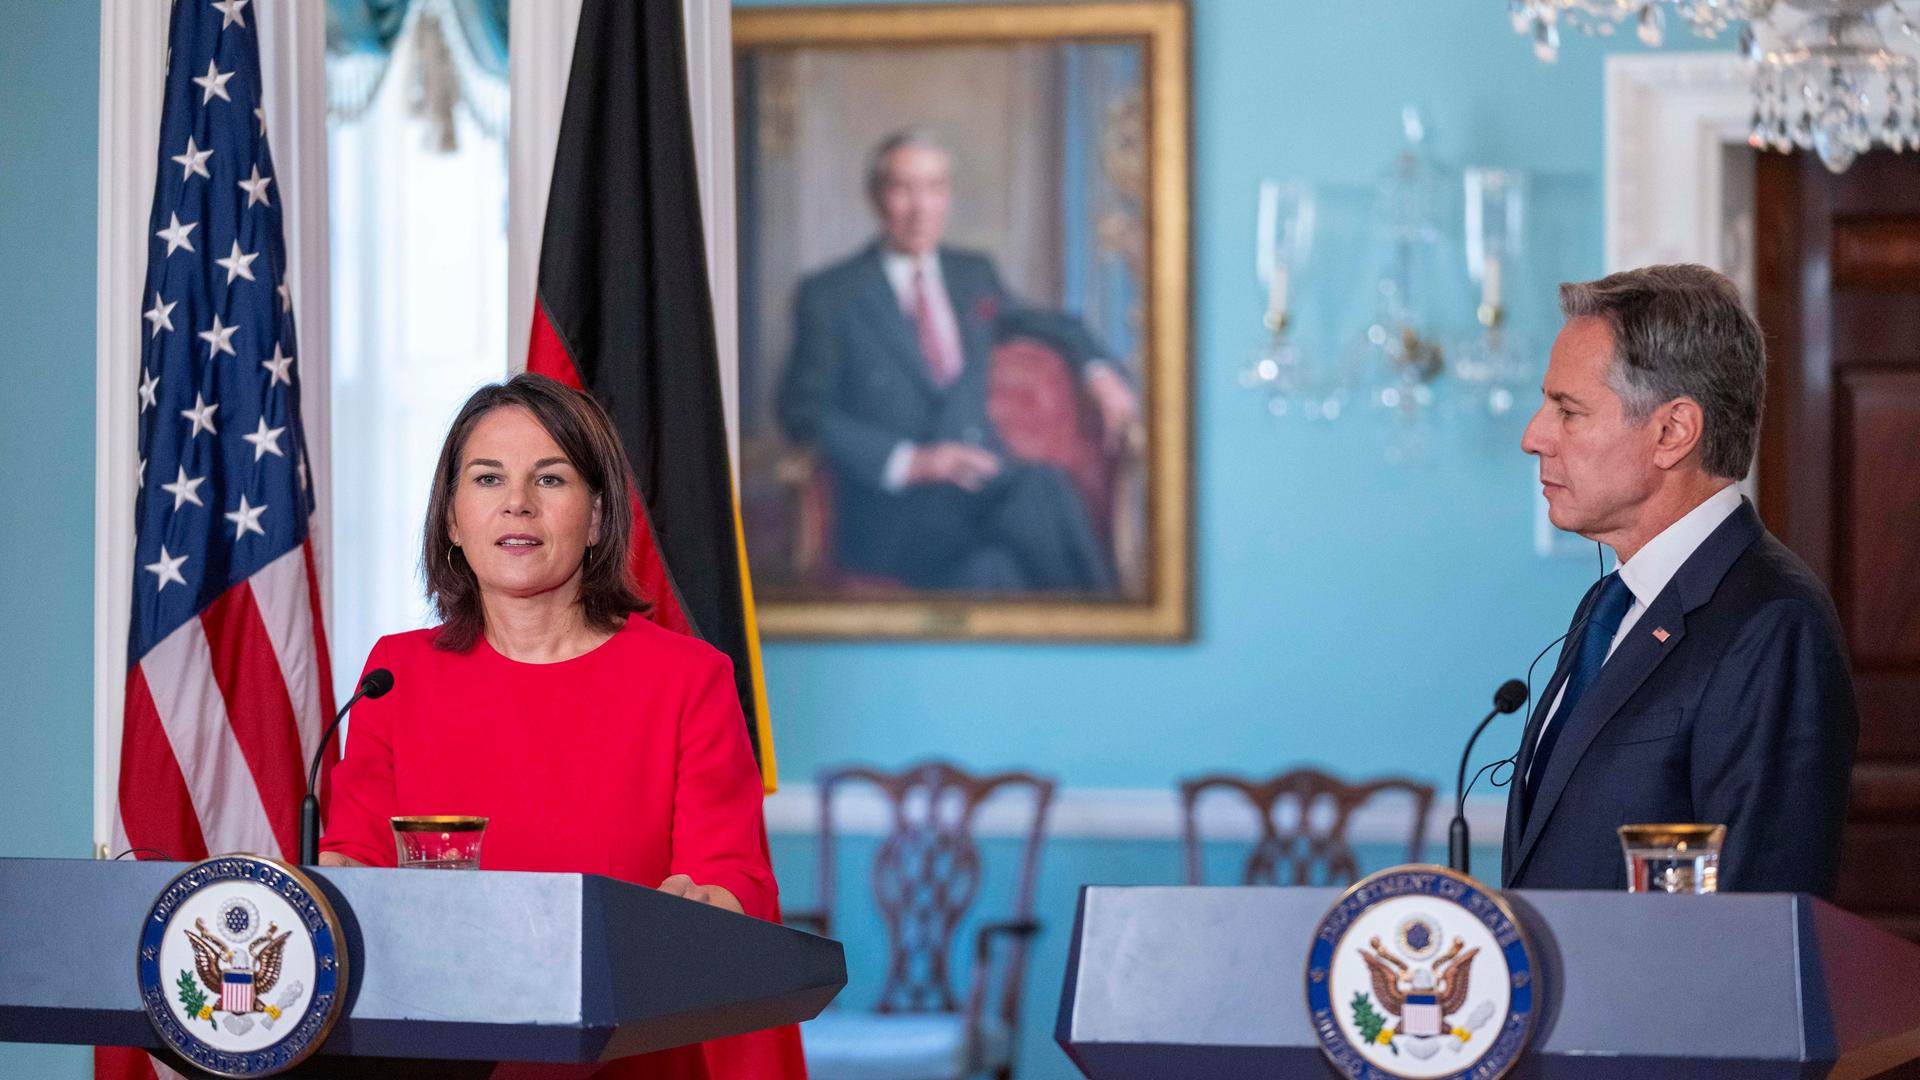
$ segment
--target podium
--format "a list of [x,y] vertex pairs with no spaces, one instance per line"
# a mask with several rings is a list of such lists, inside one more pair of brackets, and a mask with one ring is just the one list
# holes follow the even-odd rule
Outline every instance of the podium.
[[[807,1020],[818,1014],[846,983],[842,946],[834,941],[596,875],[331,868],[307,869],[337,914],[350,957],[344,1011],[319,1051],[285,1077],[484,1077],[500,1062],[591,1063]],[[136,946],[146,913],[158,894],[188,864],[0,858],[0,1040],[160,1048],[162,1044],[143,1010],[136,982]]]
[[[1920,1058],[1920,947],[1816,898],[1789,894],[1641,895],[1607,892],[1514,891],[1505,893],[1531,944],[1543,999],[1528,1050],[1510,1076],[1516,1080],[1864,1078]],[[1343,890],[1322,888],[1085,887],[1080,896],[1055,1038],[1089,1079],[1112,1080],[1278,1076],[1328,1079],[1340,1075],[1323,1057],[1305,1003],[1305,966],[1316,926]]]

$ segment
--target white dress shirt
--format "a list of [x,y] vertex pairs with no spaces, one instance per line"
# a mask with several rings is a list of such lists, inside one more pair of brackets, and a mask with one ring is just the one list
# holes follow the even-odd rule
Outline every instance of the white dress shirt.
[[[1661,532],[1624,563],[1618,564],[1617,571],[1634,598],[1611,641],[1607,655],[1609,659],[1681,567],[1716,529],[1741,506],[1742,496],[1737,485],[1729,483]],[[1563,683],[1539,732],[1542,737],[1555,716],[1565,692]]]

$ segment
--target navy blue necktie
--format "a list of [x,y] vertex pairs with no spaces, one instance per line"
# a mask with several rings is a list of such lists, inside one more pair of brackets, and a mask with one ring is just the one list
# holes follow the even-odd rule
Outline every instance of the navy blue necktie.
[[1527,809],[1531,809],[1532,797],[1544,777],[1548,760],[1561,732],[1565,729],[1581,698],[1597,676],[1607,658],[1613,638],[1634,599],[1633,593],[1616,571],[1602,579],[1599,593],[1574,643],[1575,659],[1558,706],[1551,715],[1531,760],[1525,786]]

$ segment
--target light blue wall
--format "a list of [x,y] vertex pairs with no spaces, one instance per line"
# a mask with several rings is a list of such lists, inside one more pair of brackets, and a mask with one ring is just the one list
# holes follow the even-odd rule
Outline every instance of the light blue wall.
[[[1256,770],[1312,760],[1344,772],[1409,771],[1437,779],[1491,689],[1558,632],[1592,569],[1588,560],[1540,560],[1531,551],[1530,464],[1512,448],[1517,430],[1443,442],[1432,464],[1398,471],[1382,465],[1374,432],[1280,426],[1234,382],[1260,298],[1249,273],[1254,184],[1269,174],[1349,184],[1367,180],[1395,150],[1400,105],[1421,103],[1446,158],[1523,167],[1567,179],[1575,215],[1553,253],[1569,275],[1600,271],[1601,50],[1572,41],[1557,67],[1540,67],[1487,0],[1371,0],[1367,4],[1260,0],[1198,0],[1193,11],[1196,641],[1172,647],[774,643],[766,653],[784,776],[804,779],[824,764],[858,758],[890,766],[934,753],[975,765],[1032,764],[1075,786],[1159,786],[1184,773],[1233,764]],[[85,855],[90,827],[90,675],[97,5],[20,5],[0,43],[0,257],[11,324],[0,369],[0,487],[11,504],[0,571],[0,746],[0,855]],[[1177,866],[1171,845],[1057,843],[1040,894],[1049,933],[1031,975],[1024,1076],[1069,1076],[1047,1022],[1078,882],[1171,880]],[[80,1075],[79,1053],[0,1045],[0,1077]],[[776,856],[792,902],[812,897],[807,841],[777,837]],[[877,943],[853,922],[851,1003],[871,1001]]]
[[[95,252],[99,17],[97,3],[9,5],[7,30],[0,37],[0,283],[9,325],[0,352],[0,490],[8,507],[0,519],[0,683],[0,855],[86,857],[91,834],[93,468],[95,369]],[[83,1048],[0,1045],[0,1078],[82,1076],[87,1056]]]
[[[1196,594],[1195,641],[1185,646],[770,643],[765,654],[783,777],[803,781],[823,765],[858,759],[889,766],[936,754],[980,767],[1026,765],[1052,772],[1067,786],[1158,787],[1188,773],[1234,766],[1257,772],[1312,761],[1345,773],[1410,772],[1451,787],[1451,759],[1493,690],[1560,632],[1596,566],[1593,557],[1541,559],[1532,552],[1533,463],[1517,451],[1519,421],[1440,440],[1429,464],[1402,469],[1384,465],[1376,427],[1303,428],[1276,423],[1235,379],[1252,346],[1262,298],[1251,271],[1255,186],[1269,175],[1347,186],[1367,183],[1398,150],[1400,106],[1420,104],[1440,155],[1449,161],[1519,167],[1539,174],[1547,241],[1518,301],[1549,312],[1556,280],[1601,272],[1602,50],[1571,40],[1558,65],[1543,67],[1510,29],[1501,6],[1480,0],[1375,0],[1312,4],[1298,0],[1196,0],[1193,11],[1193,220]],[[1049,847],[1037,901],[1046,929],[1033,954],[1021,1051],[1021,1077],[1038,1080],[1076,1076],[1051,1034],[1078,884],[1090,882],[1175,882],[1180,868],[1175,844],[1068,840]],[[885,950],[868,900],[844,903],[837,929],[847,940],[852,982],[842,999],[855,1008],[873,1003]],[[775,860],[789,905],[812,904],[816,875],[810,838],[775,837]],[[843,889],[857,884],[871,847],[856,845],[842,864]],[[1008,853],[993,846],[989,894],[1005,887]],[[1508,720],[1492,741],[1510,748],[1519,726]],[[1481,850],[1475,869],[1496,873],[1497,852]],[[1370,850],[1370,869],[1396,856]]]
[[6,616],[0,619],[0,745],[8,748],[0,757],[0,849],[10,855],[85,855],[91,830],[92,560],[95,376],[95,228],[98,10],[92,5],[29,5],[12,14],[9,32],[0,36],[0,260],[9,326],[0,367],[0,486],[11,509],[0,526]]
[[[1573,41],[1556,67],[1538,65],[1497,6],[1478,0],[1375,0],[1366,4],[1201,0],[1194,9],[1193,217],[1196,603],[1195,642],[1182,646],[775,643],[766,652],[782,774],[803,779],[820,766],[855,756],[890,765],[933,752],[975,763],[1044,765],[1069,785],[1158,786],[1183,773],[1236,763],[1252,768],[1315,760],[1347,772],[1408,771],[1437,777],[1492,690],[1561,630],[1593,570],[1594,559],[1541,559],[1532,552],[1533,463],[1517,451],[1519,422],[1442,439],[1429,464],[1398,469],[1383,464],[1377,427],[1309,428],[1278,423],[1235,380],[1253,345],[1261,296],[1250,272],[1255,188],[1264,175],[1348,184],[1366,181],[1396,153],[1401,104],[1421,103],[1445,158],[1534,169],[1581,193],[1551,259],[1569,275],[1600,272],[1601,50]],[[1552,280],[1531,280],[1534,305],[1550,304]]]

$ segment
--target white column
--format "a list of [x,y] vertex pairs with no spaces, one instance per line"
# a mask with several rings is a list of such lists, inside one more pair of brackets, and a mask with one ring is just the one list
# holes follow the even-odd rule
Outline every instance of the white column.
[[325,622],[332,624],[330,399],[331,310],[325,5],[297,0],[267,0],[257,5],[268,143],[276,171],[288,257],[287,280],[293,299],[297,338],[296,368],[300,376],[302,414],[317,508],[310,524]]
[[510,118],[508,139],[509,275],[508,369],[514,373],[525,369],[546,207],[582,0],[548,0],[538,3],[515,3],[510,6],[509,47]]
[[110,844],[116,810],[133,568],[137,449],[136,388],[140,361],[140,316],[148,246],[148,222],[156,172],[170,7],[147,0],[102,0],[100,70],[96,269],[96,472],[94,606],[94,842]]
[[692,122],[702,207],[704,242],[714,317],[729,449],[736,489],[739,481],[738,402],[738,294],[734,130],[733,65],[731,38],[731,7],[727,0],[683,0]]

